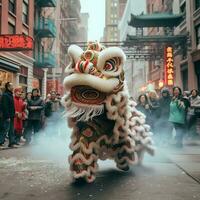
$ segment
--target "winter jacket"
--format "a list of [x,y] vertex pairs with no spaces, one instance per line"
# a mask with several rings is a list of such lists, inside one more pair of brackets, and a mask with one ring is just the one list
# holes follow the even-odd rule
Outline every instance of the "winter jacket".
[[190,107],[188,111],[188,114],[192,115],[196,114],[194,112],[195,108],[200,108],[200,96],[193,97],[191,96],[189,97]]
[[149,98],[151,113],[152,117],[155,121],[158,117],[159,119],[160,113],[159,114],[160,110],[159,107],[160,109],[159,100],[155,99],[153,99]]
[[15,114],[15,110],[14,103],[13,93],[11,91],[7,90],[3,93],[1,100],[2,111],[3,119],[5,119],[14,118]]
[[187,109],[186,105],[184,101],[179,99],[175,99],[171,101],[170,106],[170,110],[169,121],[175,123],[181,124],[185,124],[186,116],[186,109]]
[[136,107],[136,109],[143,113],[146,117],[146,123],[150,125],[152,125],[152,122],[151,113],[150,106],[149,109],[146,109],[144,105],[140,104],[139,103]]
[[16,97],[15,95],[14,99],[15,113],[14,124],[14,128],[16,132],[16,133],[20,134],[22,133],[23,125],[23,120],[25,116],[25,104],[21,98],[20,97]]
[[38,96],[39,97],[34,97],[30,100],[27,101],[27,107],[29,112],[29,116],[28,119],[31,120],[41,120],[42,114],[42,112],[44,108],[44,104],[42,99]]

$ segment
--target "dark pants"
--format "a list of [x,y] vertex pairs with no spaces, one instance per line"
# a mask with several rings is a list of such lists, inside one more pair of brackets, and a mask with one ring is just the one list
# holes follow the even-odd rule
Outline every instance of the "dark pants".
[[10,118],[10,120],[3,120],[3,129],[4,130],[0,131],[0,144],[4,144],[6,136],[7,132],[8,133],[9,139],[9,145],[11,145],[15,144],[15,140],[14,127],[14,118]]
[[31,141],[32,133],[33,131],[35,138],[37,135],[37,134],[39,131],[41,127],[41,125],[40,120],[28,120],[27,133],[26,131],[25,138],[27,143],[30,143]]
[[188,123],[187,129],[188,127],[188,135],[192,136],[199,135],[196,133],[196,129],[197,117],[196,115],[190,115],[187,120],[188,121],[187,125]]
[[173,123],[176,133],[175,139],[176,141],[177,146],[178,145],[182,145],[183,141],[184,134],[186,130],[185,129],[185,125],[184,124],[174,123]]
[[21,134],[15,132],[15,141],[18,145],[20,143],[21,135]]

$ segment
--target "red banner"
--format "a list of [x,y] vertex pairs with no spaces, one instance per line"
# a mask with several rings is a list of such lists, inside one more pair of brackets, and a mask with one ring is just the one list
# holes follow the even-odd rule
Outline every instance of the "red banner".
[[20,51],[29,50],[33,50],[33,40],[30,36],[24,35],[0,35],[0,51]]
[[173,52],[173,48],[171,46],[167,46],[165,49],[165,84],[168,86],[173,86],[174,84],[174,65]]

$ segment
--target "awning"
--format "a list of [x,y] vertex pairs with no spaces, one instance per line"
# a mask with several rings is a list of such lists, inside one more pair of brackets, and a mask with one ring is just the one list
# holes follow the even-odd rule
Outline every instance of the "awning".
[[0,68],[10,71],[14,72],[18,72],[20,70],[20,66],[16,63],[13,62],[8,59],[7,59],[0,57]]
[[131,19],[129,23],[128,21],[128,25],[134,27],[174,27],[179,25],[183,19],[183,14],[164,13],[163,13],[152,13],[154,14],[149,14],[135,15],[131,14]]

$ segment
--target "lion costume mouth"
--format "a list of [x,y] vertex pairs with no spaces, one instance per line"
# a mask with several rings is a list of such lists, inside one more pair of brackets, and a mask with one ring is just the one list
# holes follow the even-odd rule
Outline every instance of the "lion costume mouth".
[[102,92],[99,91],[89,86],[75,86],[71,88],[71,97],[72,101],[79,104],[96,105],[102,105],[104,102],[106,98],[106,93]]
[[68,76],[64,79],[64,85],[66,90],[69,90],[75,86],[81,85],[82,86],[89,86],[101,92],[106,93],[110,93],[118,86],[120,82],[118,78],[114,78],[104,79],[97,77],[93,75],[87,74],[82,74],[74,73]]

